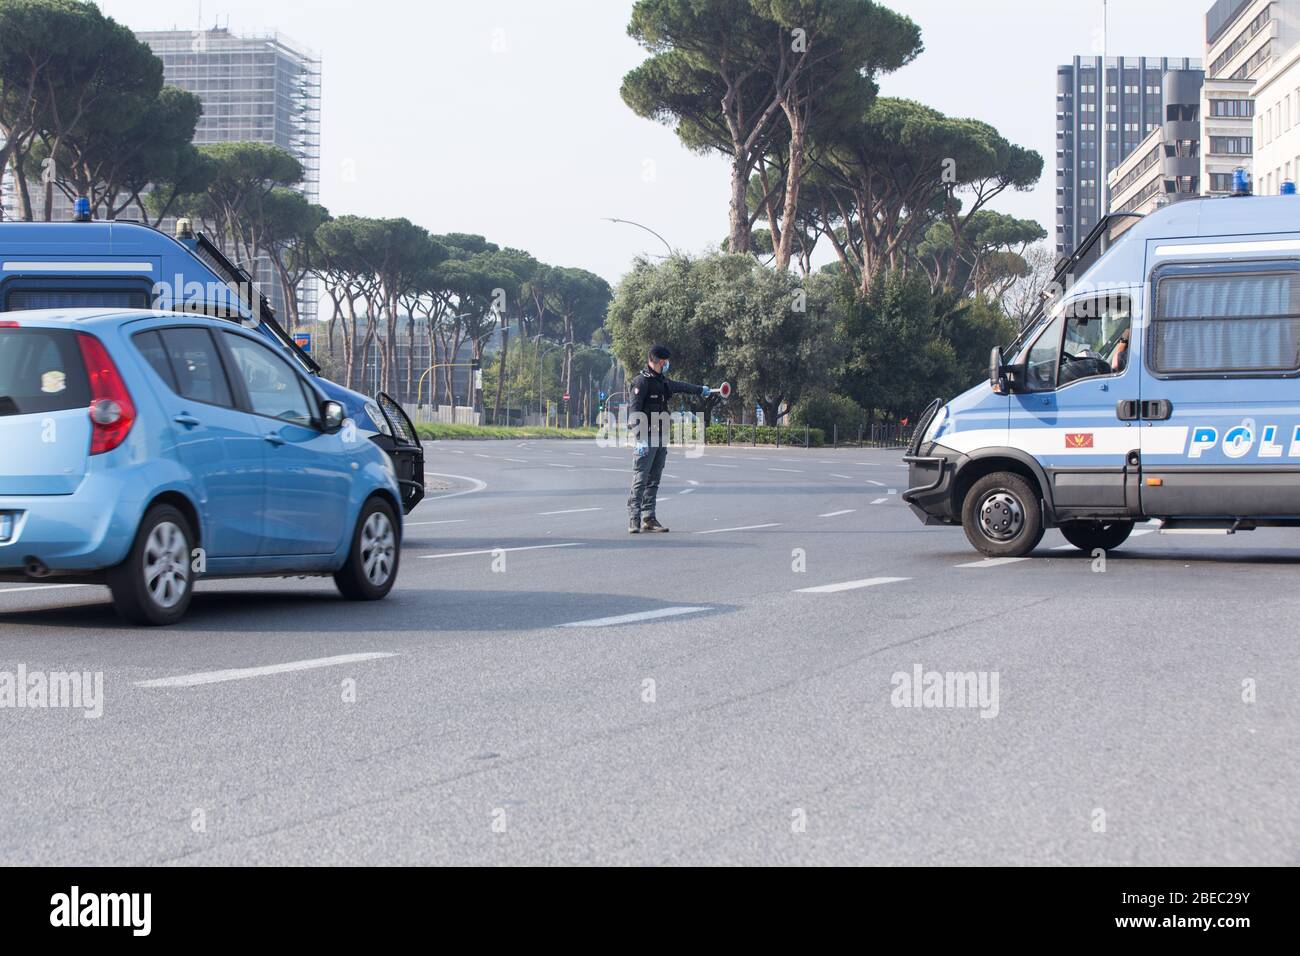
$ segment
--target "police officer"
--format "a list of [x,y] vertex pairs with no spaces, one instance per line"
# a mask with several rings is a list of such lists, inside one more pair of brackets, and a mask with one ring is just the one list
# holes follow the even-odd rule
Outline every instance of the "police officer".
[[629,533],[650,532],[664,533],[669,530],[656,520],[656,500],[661,477],[665,466],[670,434],[669,402],[672,395],[685,393],[707,398],[711,393],[710,387],[674,381],[666,377],[670,364],[670,351],[662,345],[654,345],[649,351],[647,366],[631,383],[630,422],[635,445],[634,474],[628,503],[629,515]]

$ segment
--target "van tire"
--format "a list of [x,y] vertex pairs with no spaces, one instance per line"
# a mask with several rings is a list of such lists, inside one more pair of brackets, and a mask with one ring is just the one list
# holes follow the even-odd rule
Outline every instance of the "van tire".
[[1038,490],[1019,474],[998,471],[977,480],[968,491],[962,506],[962,524],[968,539],[976,550],[989,557],[1019,557],[1027,555],[1039,544],[1044,532],[1041,501]]
[[334,575],[334,580],[341,594],[349,600],[380,600],[390,592],[397,577],[400,559],[400,526],[390,505],[382,498],[372,497],[362,506],[345,564]]
[[140,626],[161,626],[177,623],[185,614],[192,599],[195,575],[192,565],[194,534],[185,516],[172,505],[161,504],[150,508],[141,521],[135,540],[125,560],[107,572],[106,578],[118,615],[128,623]]
[[1127,540],[1134,528],[1134,521],[1107,521],[1085,520],[1067,522],[1060,525],[1059,529],[1069,543],[1082,550],[1090,553],[1096,550],[1109,551],[1119,547]]

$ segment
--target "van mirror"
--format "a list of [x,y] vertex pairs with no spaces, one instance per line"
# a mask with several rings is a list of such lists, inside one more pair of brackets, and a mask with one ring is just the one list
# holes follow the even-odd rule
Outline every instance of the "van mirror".
[[339,402],[326,399],[321,406],[321,422],[326,433],[335,433],[342,429],[345,418],[345,410]]
[[996,346],[992,349],[990,357],[989,374],[991,388],[997,394],[1010,394],[1010,383],[1003,363],[1002,350],[1000,346]]

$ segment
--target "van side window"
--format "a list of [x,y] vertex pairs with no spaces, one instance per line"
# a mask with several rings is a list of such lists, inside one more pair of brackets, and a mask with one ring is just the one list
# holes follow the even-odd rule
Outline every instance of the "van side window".
[[1300,371],[1300,271],[1261,271],[1250,273],[1168,276],[1157,281],[1156,308],[1152,323],[1150,366],[1157,374],[1242,373],[1286,374]]
[[177,385],[176,392],[186,398],[203,403],[233,408],[234,404],[228,382],[215,344],[206,328],[167,328],[160,333]]
[[1075,301],[1068,308],[1058,384],[1062,386],[1081,379],[1122,373],[1127,366],[1131,318],[1128,298],[1116,295]]
[[1025,386],[1027,391],[1052,391],[1056,386],[1056,376],[1059,360],[1064,316],[1057,316],[1040,335],[1028,351],[1026,361]]

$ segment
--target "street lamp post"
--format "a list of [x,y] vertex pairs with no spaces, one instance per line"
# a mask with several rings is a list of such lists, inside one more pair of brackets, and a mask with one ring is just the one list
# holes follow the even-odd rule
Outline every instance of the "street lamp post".
[[[1103,14],[1101,67],[1100,71],[1102,120],[1101,156],[1099,171],[1101,179],[1098,210],[1100,219],[1109,214],[1110,199],[1109,180],[1109,111],[1107,51],[1108,47],[1108,0],[1102,0]],[[1122,70],[1117,66],[1117,87],[1121,79]]]
[[652,229],[640,223],[634,221],[610,217],[605,217],[605,221],[617,224],[629,224],[641,229],[649,233],[663,243],[668,251],[669,257],[675,256],[676,252],[663,236]]

